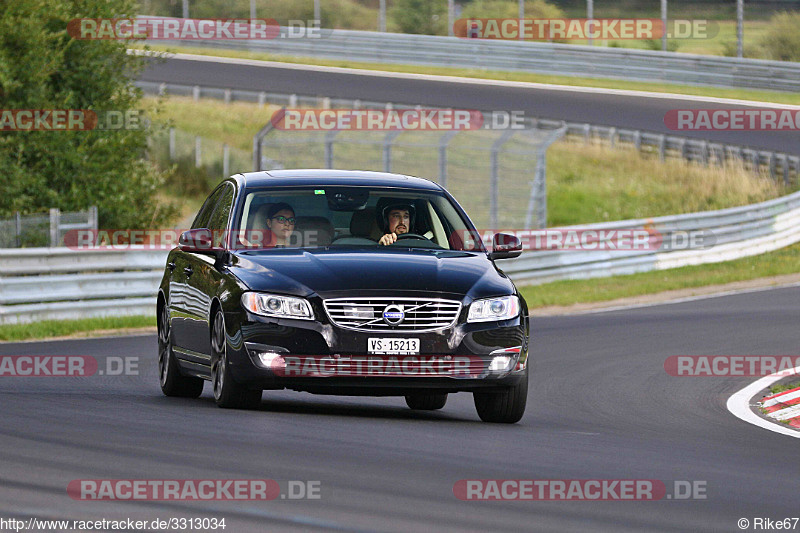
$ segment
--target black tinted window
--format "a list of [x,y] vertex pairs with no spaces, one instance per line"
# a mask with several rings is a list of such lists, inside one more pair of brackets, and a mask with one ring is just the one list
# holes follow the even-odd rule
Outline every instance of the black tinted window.
[[233,187],[229,185],[225,185],[221,190],[221,194],[217,195],[215,203],[215,207],[210,217],[207,228],[214,230],[226,230],[228,219],[233,201],[234,195]]
[[214,208],[216,205],[217,201],[224,188],[219,188],[212,193],[203,205],[192,223],[192,229],[203,228],[208,228],[209,221]]

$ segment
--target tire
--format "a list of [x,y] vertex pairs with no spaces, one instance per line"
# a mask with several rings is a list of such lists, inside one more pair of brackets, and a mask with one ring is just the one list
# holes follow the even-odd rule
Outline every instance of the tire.
[[171,397],[177,397],[198,398],[203,392],[204,380],[200,378],[182,376],[172,348],[169,314],[166,304],[162,304],[159,314],[158,325],[158,340],[159,352],[158,357],[160,386],[164,395]]
[[213,323],[211,341],[213,356],[212,379],[214,399],[217,405],[222,408],[241,409],[253,409],[259,407],[263,390],[249,389],[237,383],[233,378],[230,369],[227,356],[227,344],[225,336],[224,316],[221,310],[217,310]]
[[485,422],[514,424],[523,417],[526,407],[528,387],[528,373],[526,369],[524,378],[516,385],[505,390],[493,392],[477,392],[473,393],[475,407],[481,420]]
[[448,393],[417,393],[419,394],[406,395],[405,398],[408,407],[414,410],[437,410],[443,408],[448,400]]

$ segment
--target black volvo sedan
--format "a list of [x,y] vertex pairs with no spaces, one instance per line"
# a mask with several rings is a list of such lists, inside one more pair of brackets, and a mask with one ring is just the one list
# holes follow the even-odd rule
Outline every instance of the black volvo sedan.
[[263,390],[289,389],[320,394],[383,396],[404,396],[410,409],[433,410],[444,407],[449,393],[472,392],[479,417],[488,422],[516,423],[523,416],[527,400],[529,319],[527,305],[510,279],[495,264],[495,260],[519,256],[523,247],[515,236],[496,233],[489,251],[463,209],[447,191],[430,180],[388,173],[324,170],[284,170],[238,174],[222,182],[205,201],[190,229],[181,234],[178,246],[170,252],[157,296],[160,386],[167,396],[199,397],[206,379],[212,382],[214,399],[220,407],[251,408],[259,406]]

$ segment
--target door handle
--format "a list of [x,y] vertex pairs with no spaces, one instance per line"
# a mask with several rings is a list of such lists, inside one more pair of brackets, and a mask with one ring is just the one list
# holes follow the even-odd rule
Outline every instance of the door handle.
[[184,268],[184,272],[188,278],[190,276],[193,274],[193,270],[192,267],[189,266]]
[[174,270],[176,267],[176,263],[174,262],[170,262],[166,264],[168,265],[167,266],[170,271],[174,271]]

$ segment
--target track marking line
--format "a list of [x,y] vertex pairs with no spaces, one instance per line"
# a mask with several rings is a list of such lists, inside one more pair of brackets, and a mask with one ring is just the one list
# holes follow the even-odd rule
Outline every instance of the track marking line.
[[574,316],[609,312],[630,310],[639,308],[678,304],[700,300],[731,296],[756,292],[781,289],[800,287],[800,281],[787,284],[739,289],[719,292],[678,298],[671,300],[657,301],[623,305],[569,312],[549,314],[536,314],[535,307],[529,315],[533,318],[540,318],[560,316]]
[[[750,409],[750,399],[756,394],[786,376],[787,369],[782,371],[766,376],[754,382],[732,395],[727,402],[727,409],[735,416],[746,422],[771,431],[796,438],[800,438],[800,431],[794,430],[782,424],[773,423],[758,416]],[[788,371],[796,373],[800,372],[800,367],[796,367]]]

